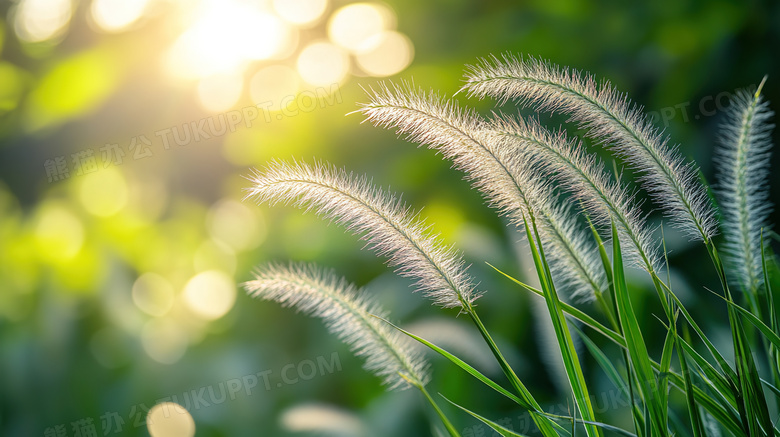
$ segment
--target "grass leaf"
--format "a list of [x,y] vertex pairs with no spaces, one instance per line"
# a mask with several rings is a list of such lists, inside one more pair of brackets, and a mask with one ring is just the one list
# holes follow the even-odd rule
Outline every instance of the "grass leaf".
[[[543,247],[535,245],[541,240],[536,229],[534,217],[530,216],[531,227],[526,219],[525,222],[526,232],[538,275],[541,282],[551,319],[554,327],[564,363],[577,407],[581,416],[585,422],[596,422],[587,386],[572,339],[552,278],[549,267],[545,259]],[[587,435],[593,437],[601,436],[600,428],[590,425],[585,426]]]
[[626,285],[621,252],[617,229],[613,223],[613,272],[615,295],[618,311],[618,318],[625,334],[628,353],[630,359],[631,367],[634,371],[642,399],[650,417],[649,424],[654,435],[668,435],[666,405],[661,403],[665,398],[659,393],[659,389],[641,331],[632,306]]

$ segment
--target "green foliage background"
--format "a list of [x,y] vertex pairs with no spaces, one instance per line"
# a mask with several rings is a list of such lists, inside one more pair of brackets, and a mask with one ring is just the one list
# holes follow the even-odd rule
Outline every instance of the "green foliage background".
[[[332,104],[200,142],[164,150],[153,132],[208,117],[195,105],[191,89],[173,87],[158,77],[156,40],[167,27],[162,17],[140,29],[112,37],[91,32],[77,13],[69,35],[57,47],[24,49],[4,22],[0,27],[0,436],[41,436],[47,427],[64,424],[72,436],[71,422],[92,417],[99,429],[105,412],[117,412],[126,422],[120,435],[148,435],[144,426],[133,426],[135,415],[164,398],[211,386],[271,369],[270,390],[256,388],[217,405],[191,409],[200,436],[285,436],[278,419],[284,409],[308,400],[338,405],[363,417],[377,435],[428,435],[430,415],[415,392],[386,393],[337,340],[323,330],[320,322],[245,296],[240,289],[233,310],[215,322],[182,325],[192,337],[186,353],[174,365],[159,364],[144,353],[139,328],[148,318],[129,299],[137,276],[151,270],[167,278],[178,291],[203,265],[228,271],[237,283],[250,279],[252,266],[271,260],[316,261],[369,288],[401,323],[456,316],[433,308],[342,230],[293,209],[259,207],[248,203],[234,225],[247,231],[247,247],[236,251],[235,266],[218,251],[198,252],[213,235],[214,206],[241,199],[250,169],[274,158],[322,159],[372,177],[377,184],[405,193],[405,199],[423,212],[448,241],[459,243],[487,293],[479,302],[481,315],[500,342],[516,352],[510,359],[537,398],[551,406],[563,399],[538,352],[547,346],[533,325],[531,298],[483,264],[487,261],[508,272],[528,271],[517,263],[513,235],[446,162],[348,114],[364,99],[360,86],[372,85],[375,79],[353,78],[341,87]],[[697,161],[709,181],[713,180],[711,156],[719,117],[715,102],[727,103],[727,92],[754,85],[769,73],[765,94],[776,110],[780,101],[780,3],[771,1],[533,1],[388,0],[398,15],[398,26],[415,44],[415,61],[399,77],[452,95],[460,86],[463,64],[506,51],[531,54],[589,71],[610,81],[650,111],[677,108],[665,127],[684,153]],[[126,180],[128,206],[105,218],[86,211],[82,193],[87,175],[49,184],[43,162],[55,158],[117,142],[123,147],[138,134],[153,139],[153,156],[111,167]],[[714,285],[703,250],[668,233],[677,291],[697,314],[708,316],[711,333],[728,332],[723,304],[697,284]],[[518,427],[520,411],[443,362],[435,359],[432,388],[494,420],[510,416]],[[278,376],[284,366],[337,353],[342,370],[287,385]],[[80,223],[81,240],[66,225],[51,235],[41,233],[41,222],[54,211],[64,211]],[[650,297],[649,284],[634,282],[632,291],[638,302]],[[454,413],[457,428],[470,429],[477,421]],[[586,361],[585,371],[611,388],[596,366]],[[647,326],[655,325],[659,307],[641,313]],[[81,243],[76,254],[61,256],[74,237]],[[664,337],[645,337],[654,353],[659,351]],[[468,102],[486,111],[492,103]],[[619,422],[621,411],[604,413]],[[1,2],[4,17],[13,3]],[[197,252],[207,258],[194,264]]]

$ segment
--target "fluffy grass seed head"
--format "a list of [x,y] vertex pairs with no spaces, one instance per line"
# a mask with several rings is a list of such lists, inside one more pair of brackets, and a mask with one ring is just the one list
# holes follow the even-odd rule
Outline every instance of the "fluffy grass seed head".
[[648,270],[658,271],[660,265],[657,248],[652,235],[652,230],[647,227],[645,218],[629,191],[617,180],[613,180],[604,169],[604,165],[595,154],[588,154],[580,140],[567,137],[564,131],[552,132],[546,129],[533,118],[525,119],[499,114],[492,119],[492,127],[506,147],[513,147],[526,156],[547,176],[555,179],[581,203],[596,226],[608,229],[613,221],[618,227],[621,239],[626,241],[625,247],[635,263]]
[[524,155],[495,141],[496,136],[491,125],[471,109],[461,108],[454,100],[445,98],[433,92],[425,92],[406,83],[399,84],[384,84],[368,90],[368,101],[360,110],[373,124],[395,130],[409,140],[437,151],[450,160],[483,195],[490,206],[519,227],[531,211],[537,217],[543,244],[547,248],[558,285],[580,300],[587,300],[593,297],[595,291],[605,288],[605,280],[595,248],[570,208],[561,206],[547,179],[533,169]]
[[522,224],[522,217],[528,214],[527,192],[536,188],[538,184],[519,186],[519,181],[513,177],[521,172],[516,171],[522,164],[517,156],[486,148],[486,123],[477,113],[470,109],[461,108],[455,101],[445,98],[434,92],[426,92],[407,83],[396,84],[384,84],[367,90],[368,100],[359,111],[373,124],[384,128],[395,129],[409,141],[428,147],[441,153],[444,158],[452,161],[454,166],[463,172],[475,188],[482,192],[490,205],[509,217],[515,223]]
[[768,182],[771,152],[771,131],[773,126],[769,121],[773,115],[766,100],[760,95],[761,87],[753,94],[739,90],[732,100],[721,129],[721,137],[715,154],[718,182],[716,193],[720,202],[721,212],[723,217],[722,230],[725,239],[724,254],[736,271],[739,285],[746,291],[757,292],[763,283],[761,260],[761,232],[768,227],[768,218],[772,208],[769,198]]
[[355,355],[365,360],[365,369],[380,377],[389,389],[404,389],[410,386],[406,378],[416,384],[425,385],[428,381],[428,365],[408,338],[374,316],[386,318],[387,314],[353,285],[329,272],[324,272],[311,265],[293,264],[289,266],[270,265],[258,270],[255,279],[243,284],[249,294],[258,298],[275,301],[286,307],[292,307],[303,313],[323,319],[329,331],[347,344]]
[[646,115],[624,95],[607,82],[598,83],[593,76],[553,64],[547,61],[531,57],[519,58],[509,53],[499,58],[494,56],[480,61],[467,69],[464,90],[471,96],[496,98],[501,104],[513,99],[524,105],[532,105],[540,110],[565,113],[587,131],[588,135],[611,149],[641,175],[642,184],[674,224],[691,238],[707,241],[716,233],[716,221],[713,208],[704,186],[697,178],[698,170],[694,163],[685,161],[677,149],[668,145],[668,137],[651,125]]
[[403,275],[417,279],[416,286],[436,304],[446,308],[460,308],[467,312],[471,305],[480,295],[467,271],[460,253],[451,247],[445,246],[437,235],[431,233],[428,226],[397,197],[373,186],[365,177],[358,177],[325,164],[270,162],[264,170],[255,172],[250,179],[253,184],[247,197],[269,204],[282,203],[291,204],[306,210],[314,210],[318,214],[341,224],[367,242],[367,246],[382,256],[387,256],[390,265]]

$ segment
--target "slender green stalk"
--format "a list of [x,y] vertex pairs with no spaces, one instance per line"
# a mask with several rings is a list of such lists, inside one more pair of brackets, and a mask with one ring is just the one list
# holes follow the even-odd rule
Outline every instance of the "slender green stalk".
[[[738,384],[740,389],[737,396],[739,408],[743,418],[743,425],[748,433],[755,436],[772,434],[774,427],[770,418],[758,372],[752,354],[742,323],[733,305],[728,305],[728,314],[734,348]],[[714,245],[708,242],[708,246],[711,258],[716,268],[728,302],[734,302],[729,288],[723,264]]]
[[[774,299],[773,291],[769,280],[767,263],[765,255],[766,248],[764,242],[762,229],[761,238],[761,260],[763,277],[764,279],[767,305],[769,313],[771,330],[776,334],[780,334],[780,325]],[[768,358],[769,362],[769,366],[772,370],[773,379],[775,387],[780,387],[780,355],[778,347],[770,343],[767,349]],[[780,402],[780,396],[776,396],[778,404]]]
[[[524,221],[526,232],[542,288],[545,292],[545,298],[558,341],[564,363],[579,412],[585,422],[595,422],[595,416],[585,380],[568,326],[560,304],[560,300],[554,286],[549,266],[546,261],[544,254],[544,250],[540,243],[541,239],[535,225],[535,220],[532,213],[529,217],[531,224],[529,228],[528,219]],[[601,429],[592,425],[585,425],[587,436],[601,436]]]
[[[531,406],[535,411],[542,411],[541,407],[522,382],[508,363],[502,354],[477,314],[473,307],[469,306],[467,313],[475,324],[497,360],[505,375],[524,402]],[[548,418],[532,414],[532,419],[539,428],[543,435],[547,437],[557,436],[557,434]]]
[[615,298],[617,304],[619,320],[625,334],[628,353],[632,369],[634,370],[645,407],[649,410],[651,420],[646,424],[652,428],[652,435],[668,436],[667,421],[667,406],[659,403],[664,399],[660,393],[652,368],[651,363],[639,325],[628,293],[623,269],[622,254],[616,227],[613,223],[612,229],[613,237],[613,271]]
[[460,433],[456,430],[450,421],[437,404],[431,396],[425,387],[420,385],[415,386],[420,390],[426,399],[431,405],[434,409],[451,437],[460,437]]

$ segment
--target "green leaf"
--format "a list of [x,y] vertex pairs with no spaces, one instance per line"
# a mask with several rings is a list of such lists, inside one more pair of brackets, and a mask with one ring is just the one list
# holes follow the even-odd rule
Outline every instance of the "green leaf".
[[694,437],[704,437],[706,433],[697,404],[695,399],[691,374],[685,355],[680,349],[680,344],[682,340],[675,330],[668,331],[672,333],[673,331],[678,350],[678,357],[681,367],[681,372],[684,378],[686,402],[688,403],[689,416]]
[[740,314],[761,332],[767,340],[769,340],[775,347],[780,348],[780,337],[773,329],[769,327],[756,316],[755,314],[736,303],[725,298],[716,293],[714,294],[722,299]]
[[[473,307],[469,303],[468,310],[468,314],[477,327],[486,342],[490,348],[502,369],[505,375],[523,400],[531,407],[529,410],[540,411],[541,407],[517,376],[503,356],[484,325],[481,321]],[[557,433],[553,428],[554,422],[549,421],[544,418],[537,415],[532,415],[532,419],[545,437],[556,437]]]
[[[532,215],[530,221],[533,227],[533,233],[528,224],[528,220],[523,221],[534,261],[559,345],[565,369],[568,376],[576,404],[581,416],[585,422],[596,422],[586,382],[579,361],[577,354],[552,278],[549,266],[545,258],[541,240]],[[588,436],[593,437],[602,436],[599,428],[592,425],[586,425],[585,429]],[[540,242],[538,248],[536,242]]]
[[[768,410],[763,390],[748,341],[740,318],[737,317],[738,313],[734,305],[727,305],[728,314],[734,348],[737,377],[740,390],[737,398],[744,428],[751,436],[766,435],[772,433],[774,428]],[[733,300],[723,266],[715,247],[711,243],[708,247],[711,258],[720,278],[727,302],[733,304]]]
[[526,437],[525,435],[516,433],[515,432],[480,415],[442,396],[446,400],[453,405],[459,408],[482,422],[487,425],[502,436],[507,437]]
[[625,279],[622,254],[617,229],[613,222],[612,227],[613,251],[613,267],[615,298],[617,304],[619,321],[625,335],[629,358],[635,373],[640,393],[650,416],[651,434],[664,436],[668,434],[667,423],[666,405],[659,403],[663,398],[659,392],[652,366],[638,322],[636,318],[627,288]]
[[613,384],[625,394],[628,395],[626,388],[626,382],[614,366],[612,362],[596,344],[584,333],[576,326],[572,325],[572,329],[578,334],[588,350]]
[[[773,332],[777,334],[780,329],[780,323],[778,323],[778,318],[777,309],[775,305],[773,293],[769,278],[765,252],[766,247],[764,243],[763,230],[762,228],[760,243],[761,245],[761,252],[762,270],[765,287],[765,291],[766,295],[770,318],[770,324]],[[771,368],[775,385],[780,385],[780,348],[770,343],[768,350],[769,367]],[[780,401],[780,396],[777,400]]]
[[706,360],[684,339],[679,337],[678,348],[684,352],[686,356],[690,357],[701,370],[704,374],[705,378],[703,378],[704,382],[712,392],[717,394],[723,402],[728,402],[729,405],[736,408],[737,404],[736,397],[736,388],[711,364]]
[[450,361],[489,387],[501,394],[512,400],[525,409],[531,411],[535,410],[531,405],[502,387],[464,361],[456,356],[423,338],[416,335],[397,326],[385,319],[377,316],[373,316],[383,321],[395,329],[421,343]]
[[[585,325],[598,332],[615,343],[622,348],[626,348],[625,341],[622,336],[613,330],[605,326],[587,314],[577,308],[570,305],[564,302],[560,302],[563,311],[575,319],[581,322]],[[500,270],[491,264],[486,264],[505,277],[529,291],[539,296],[544,298],[544,293],[536,288],[525,283]]]
[[[547,415],[549,417],[560,419],[575,423],[586,425],[591,425],[611,432],[629,437],[636,437],[636,435],[632,433],[615,426],[600,422],[590,422],[574,418],[573,417],[550,414],[542,412],[541,414]],[[506,432],[511,433],[510,436],[522,435],[506,428],[479,415],[452,401],[440,394],[443,398],[455,406],[459,408],[486,424],[499,433]]]
[[[594,239],[596,241],[603,268],[609,285],[610,290],[612,289],[613,275],[610,261],[603,241],[592,222],[589,216],[586,215],[586,219]],[[619,326],[615,314],[616,310],[613,299],[609,303],[604,297],[601,292],[596,293],[596,297],[603,311],[609,320],[614,330],[619,330]]]
[[451,437],[461,437],[460,435],[438,405],[430,395],[423,385],[418,384],[413,382],[403,375],[401,376],[419,389],[432,406],[447,430]]
[[682,303],[677,297],[667,286],[660,281],[657,281],[666,289],[668,296],[672,298],[677,308],[683,316],[688,324],[693,328],[697,335],[703,342],[712,356],[714,357],[729,381],[733,384],[736,379],[736,374],[722,355],[712,343],[690,314]]
[[[660,375],[668,375],[671,367],[672,354],[674,347],[676,333],[673,328],[670,327],[667,332],[665,339],[660,362]],[[660,403],[664,405],[667,404],[667,399],[668,377],[659,377],[659,393],[662,398]]]
[[540,421],[536,424],[545,422],[565,432],[567,431],[548,418],[539,408],[534,406],[525,400],[508,391],[492,380],[456,356],[423,338],[405,330],[378,316],[373,316],[378,318],[397,330],[419,342],[442,356],[468,373],[487,386],[506,397],[510,399],[531,413],[533,419],[535,417]]

